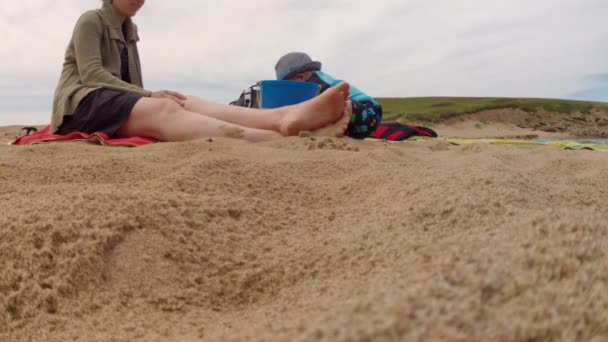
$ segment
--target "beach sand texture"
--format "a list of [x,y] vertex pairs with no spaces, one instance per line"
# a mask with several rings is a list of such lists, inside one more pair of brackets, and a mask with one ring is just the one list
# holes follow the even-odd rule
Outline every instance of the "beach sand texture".
[[442,141],[391,143],[332,138],[291,138],[255,144],[229,139],[157,144],[135,148],[110,148],[87,143],[56,143],[18,147],[5,144],[17,132],[14,126],[0,130],[4,142],[0,147],[0,341],[382,341],[415,340],[486,341],[607,340],[608,332],[608,154],[592,151],[565,151],[550,147],[526,147],[480,144],[454,146]]

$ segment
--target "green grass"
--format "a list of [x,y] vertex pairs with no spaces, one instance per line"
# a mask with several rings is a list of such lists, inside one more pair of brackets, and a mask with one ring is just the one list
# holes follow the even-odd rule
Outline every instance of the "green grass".
[[400,118],[406,118],[417,121],[435,123],[446,119],[484,110],[504,108],[517,108],[534,114],[541,108],[552,112],[568,114],[575,112],[588,113],[595,108],[608,112],[608,103],[550,99],[518,98],[468,98],[446,97],[418,97],[416,98],[377,98],[378,102],[382,105],[384,114],[383,120],[391,121]]

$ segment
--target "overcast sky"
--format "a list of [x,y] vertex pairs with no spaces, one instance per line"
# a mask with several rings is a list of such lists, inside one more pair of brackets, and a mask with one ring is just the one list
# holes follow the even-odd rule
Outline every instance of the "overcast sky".
[[[345,79],[365,92],[375,97],[463,96],[537,97],[608,101],[608,0],[378,0],[372,1],[318,0],[259,0],[255,1],[231,0],[149,0],[134,19],[138,26],[141,39],[139,43],[145,86],[148,90],[171,89],[221,102],[228,102],[238,97],[242,89],[262,79],[274,79],[274,65],[280,56],[291,51],[304,51],[323,63],[323,70],[336,78]],[[0,125],[49,123],[53,92],[59,77],[64,56],[74,25],[81,13],[100,6],[99,0],[3,0],[0,9]]]

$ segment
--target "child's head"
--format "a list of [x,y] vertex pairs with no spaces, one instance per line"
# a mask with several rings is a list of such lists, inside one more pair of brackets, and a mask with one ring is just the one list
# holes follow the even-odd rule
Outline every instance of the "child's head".
[[315,71],[321,70],[321,62],[312,60],[306,53],[298,52],[291,52],[281,57],[275,66],[276,75],[278,80],[307,81]]
[[304,82],[308,81],[312,76],[314,74],[315,70],[306,70],[308,71],[299,72],[288,77],[284,79],[287,80],[303,82]]

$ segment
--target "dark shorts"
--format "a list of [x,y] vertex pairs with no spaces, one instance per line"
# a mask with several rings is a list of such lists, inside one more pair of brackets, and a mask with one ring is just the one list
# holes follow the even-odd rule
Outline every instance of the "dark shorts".
[[101,88],[90,93],[80,102],[75,112],[71,115],[66,115],[61,125],[58,129],[57,134],[65,135],[74,132],[80,132],[90,134],[97,132],[102,132],[110,136],[114,136],[116,132],[126,121],[134,106],[143,96],[138,94],[111,90]]

